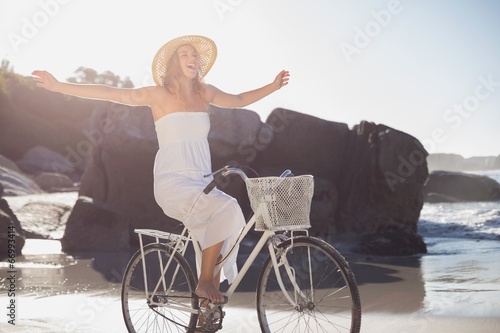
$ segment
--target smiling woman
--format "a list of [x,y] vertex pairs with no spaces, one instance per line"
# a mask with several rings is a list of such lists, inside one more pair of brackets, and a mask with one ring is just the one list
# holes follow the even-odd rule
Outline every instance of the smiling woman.
[[159,146],[154,165],[154,192],[155,198],[165,214],[184,223],[194,239],[198,241],[202,249],[202,258],[196,258],[200,261],[199,281],[195,292],[199,297],[222,303],[224,299],[222,293],[218,290],[220,281],[226,279],[231,283],[237,274],[236,259],[237,251],[233,251],[222,272],[214,274],[214,268],[218,258],[228,253],[233,247],[240,230],[245,226],[245,219],[236,200],[220,190],[215,190],[206,195],[202,192],[212,178],[203,176],[211,173],[211,157],[207,138],[210,128],[210,120],[208,114],[211,104],[227,108],[246,106],[259,100],[288,84],[289,75],[288,71],[281,71],[271,83],[254,90],[235,95],[226,93],[215,87],[204,83],[203,78],[212,66],[217,55],[215,43],[211,39],[201,36],[182,36],[170,41],[160,48],[153,60],[153,76],[157,85],[148,87],[131,89],[119,88],[93,84],[89,85],[58,82],[49,72],[37,70],[32,73],[39,86],[52,91],[84,98],[106,100],[129,105],[145,105],[151,107],[157,133]]

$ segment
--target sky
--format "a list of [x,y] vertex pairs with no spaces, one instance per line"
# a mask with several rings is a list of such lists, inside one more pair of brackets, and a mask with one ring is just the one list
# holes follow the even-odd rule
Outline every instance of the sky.
[[283,107],[330,121],[345,123],[352,127],[364,120],[386,125],[409,134],[420,140],[429,153],[452,153],[467,156],[500,156],[500,1],[492,0],[308,0],[105,0],[0,0],[0,59],[7,59],[17,73],[28,76],[36,68],[52,72],[60,81],[71,77],[79,66],[89,67],[101,72],[109,70],[122,77],[130,76],[136,87],[152,85],[151,62],[157,50],[170,39],[183,35],[195,34],[208,36],[217,43],[219,57],[204,81],[230,93],[238,93],[257,88],[271,82],[282,69],[290,70],[289,85],[247,108],[257,112],[263,121],[274,108]]

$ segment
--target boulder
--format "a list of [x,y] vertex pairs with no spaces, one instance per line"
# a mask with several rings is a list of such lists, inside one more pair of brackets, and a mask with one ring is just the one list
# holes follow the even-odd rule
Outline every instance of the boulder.
[[500,184],[490,177],[471,174],[460,172],[438,171],[433,171],[425,184],[423,191],[427,202],[447,202],[470,201],[500,201]]
[[61,243],[62,250],[66,252],[99,251],[118,251],[130,248],[129,239],[129,232],[125,221],[127,220],[126,216],[109,208],[104,205],[95,203],[89,198],[80,198],[76,203],[69,217]]
[[417,234],[417,223],[423,203],[422,189],[428,174],[426,159],[427,153],[418,140],[407,134],[393,129],[387,126],[367,122],[363,122],[353,127],[343,158],[342,176],[338,186],[339,190],[339,209],[337,213],[337,225],[342,232],[353,233],[362,239],[359,244],[363,244],[365,237],[378,237],[390,229],[393,236],[399,234],[400,240],[407,243],[406,250],[402,253],[397,242],[392,242],[399,237],[387,237],[387,247],[392,247],[393,254],[424,253],[422,237]]
[[47,192],[59,192],[70,191],[68,190],[75,191],[76,187],[71,179],[67,176],[63,174],[51,172],[43,172],[33,177],[33,180],[39,185],[41,189]]
[[[9,206],[7,201],[3,198],[4,190],[2,184],[0,184],[0,247],[3,251],[0,251],[0,259],[11,258],[11,255],[15,257],[21,255],[25,242],[25,235],[19,220]],[[15,252],[16,253],[9,253],[9,249]]]
[[[363,122],[349,130],[346,125],[320,119],[288,110],[277,109],[269,116],[267,123],[274,124],[274,139],[258,157],[255,168],[259,169],[266,165],[278,166],[284,169],[290,167],[296,174],[307,173],[312,174],[318,179],[324,179],[332,183],[330,197],[337,200],[331,202],[334,210],[334,215],[314,222],[313,233],[328,239],[332,242],[346,238],[360,239],[366,235],[379,234],[387,228],[400,231],[400,236],[406,238],[409,244],[414,244],[414,254],[422,251],[422,239],[417,233],[417,223],[423,203],[422,189],[428,174],[426,163],[427,153],[423,147],[414,137],[386,126]],[[392,244],[396,254],[398,253],[397,244]],[[316,190],[313,201],[319,201]],[[313,210],[311,217],[317,215]]]
[[31,174],[35,174],[41,172],[58,172],[68,174],[74,173],[74,167],[70,161],[66,157],[43,146],[36,146],[31,148],[24,154],[23,158],[17,161],[17,165],[25,172]]
[[338,190],[343,194],[339,201],[340,212],[356,218],[356,225],[343,225],[343,228],[352,228],[357,232],[365,232],[376,231],[382,226],[396,225],[416,230],[416,225],[423,203],[422,188],[428,176],[426,161],[427,153],[421,144],[414,137],[386,126],[367,122],[363,122],[353,128],[349,142],[344,153],[342,175]]

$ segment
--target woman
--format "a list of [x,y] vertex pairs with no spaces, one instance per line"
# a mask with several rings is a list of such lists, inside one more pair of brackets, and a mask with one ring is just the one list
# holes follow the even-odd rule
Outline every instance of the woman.
[[273,82],[260,88],[235,95],[226,93],[213,86],[203,82],[203,78],[213,65],[218,51],[213,41],[203,36],[182,36],[169,41],[157,53],[153,62],[153,75],[156,86],[133,89],[116,88],[100,85],[85,85],[59,82],[48,72],[39,70],[32,72],[37,85],[51,91],[84,98],[112,101],[118,103],[136,106],[147,105],[152,111],[160,149],[156,155],[154,167],[154,185],[155,199],[166,214],[184,223],[202,248],[201,268],[199,270],[199,281],[195,292],[199,297],[208,299],[214,302],[224,302],[224,297],[219,290],[220,281],[226,277],[231,284],[236,275],[236,251],[233,251],[222,272],[214,276],[214,270],[217,260],[229,252],[245,222],[242,212],[235,199],[218,190],[211,191],[207,196],[202,191],[211,179],[204,179],[202,175],[210,173],[211,163],[207,137],[210,126],[208,114],[211,104],[226,108],[243,107],[255,102],[288,84],[289,75],[288,71],[281,71]]

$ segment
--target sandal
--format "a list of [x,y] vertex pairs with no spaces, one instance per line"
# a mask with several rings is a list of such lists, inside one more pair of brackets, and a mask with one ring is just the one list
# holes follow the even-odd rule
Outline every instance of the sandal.
[[210,299],[203,297],[196,296],[198,295],[195,296],[199,298],[198,299],[200,306],[206,306],[211,304],[216,305],[222,305],[227,303],[228,301],[228,297],[226,296],[224,296],[224,300],[221,302],[214,302]]
[[196,333],[215,332],[222,328],[221,324],[224,313],[222,310],[221,305],[228,302],[228,297],[224,296],[224,302],[213,302],[209,299],[202,297],[198,297],[199,305],[200,309],[204,309],[200,312],[198,320],[197,327],[194,332]]

